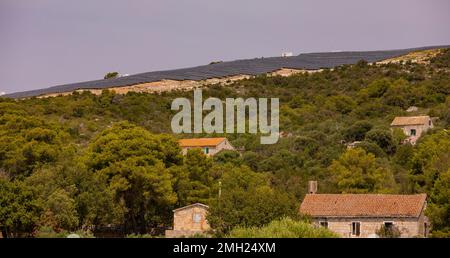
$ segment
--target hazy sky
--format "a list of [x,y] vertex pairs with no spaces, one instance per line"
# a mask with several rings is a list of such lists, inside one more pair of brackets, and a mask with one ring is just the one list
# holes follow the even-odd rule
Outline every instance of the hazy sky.
[[266,56],[276,56],[287,50],[293,53],[340,50],[370,50],[404,48],[432,45],[450,44],[450,0],[379,0],[375,1],[353,0],[291,0],[138,0],[121,1],[107,0],[0,0],[0,90],[8,93],[101,78],[109,71],[132,74],[142,72],[186,67],[206,64],[214,60],[230,60]]

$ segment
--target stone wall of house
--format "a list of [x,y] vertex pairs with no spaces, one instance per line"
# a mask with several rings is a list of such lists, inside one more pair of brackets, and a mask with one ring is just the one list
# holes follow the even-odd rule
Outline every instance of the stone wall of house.
[[[317,225],[319,225],[320,221],[327,221],[329,229],[337,233],[342,237],[347,238],[361,238],[376,237],[376,231],[380,229],[384,224],[386,222],[392,222],[395,227],[399,229],[401,233],[401,237],[427,237],[427,232],[425,230],[424,224],[428,222],[425,216],[422,215],[418,218],[337,218],[317,219],[313,222]],[[352,235],[352,222],[360,222],[360,235],[356,236]]]
[[[202,207],[197,207],[195,206],[190,208],[179,210],[174,212],[174,230],[198,230],[205,231],[210,229],[209,225],[206,219],[207,209]],[[198,222],[194,221],[194,215],[200,216],[200,220]]]
[[209,150],[209,154],[212,155],[214,155],[223,150],[234,150],[234,148],[229,142],[226,138],[225,140],[218,145],[217,144],[216,148],[212,148]]
[[[170,238],[186,236],[191,236],[195,234],[200,234],[204,233],[210,229],[208,222],[206,219],[207,209],[204,207],[197,206],[193,206],[185,209],[176,210],[174,213],[174,223],[173,230],[166,230],[165,235]],[[195,217],[199,220],[197,222]]]
[[[407,135],[408,136],[406,140],[405,141],[412,143],[410,144],[415,144],[417,140],[421,137],[421,135],[429,129],[433,127],[433,124],[429,125],[427,122],[427,124],[421,125],[412,125],[396,126],[394,127],[402,129],[406,136]],[[414,136],[411,135],[411,129],[415,129],[416,131],[416,135]]]

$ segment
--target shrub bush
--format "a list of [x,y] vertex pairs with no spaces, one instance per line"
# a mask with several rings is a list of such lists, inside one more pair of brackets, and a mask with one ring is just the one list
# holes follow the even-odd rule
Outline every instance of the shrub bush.
[[304,221],[297,221],[287,217],[281,219],[272,221],[268,225],[260,227],[252,227],[248,228],[242,227],[238,227],[232,230],[228,236],[230,238],[336,238],[339,236],[337,234],[323,227],[316,227]]

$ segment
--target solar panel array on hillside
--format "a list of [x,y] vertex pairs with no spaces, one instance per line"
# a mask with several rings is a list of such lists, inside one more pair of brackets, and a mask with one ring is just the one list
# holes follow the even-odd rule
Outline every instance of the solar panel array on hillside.
[[349,64],[354,64],[361,60],[365,60],[368,62],[375,62],[403,55],[413,51],[441,48],[445,46],[435,46],[433,47],[427,47],[397,50],[377,51],[345,52],[310,53],[289,57],[278,57],[260,58],[222,62],[213,64],[181,69],[162,71],[149,72],[111,79],[106,79],[75,83],[56,86],[42,89],[20,92],[4,95],[4,97],[19,98],[37,96],[47,94],[69,92],[80,89],[101,89],[126,86],[163,80],[202,80],[212,78],[220,78],[243,74],[252,75],[258,75],[274,71],[282,68],[303,69],[311,70],[325,68],[332,68],[340,65]]

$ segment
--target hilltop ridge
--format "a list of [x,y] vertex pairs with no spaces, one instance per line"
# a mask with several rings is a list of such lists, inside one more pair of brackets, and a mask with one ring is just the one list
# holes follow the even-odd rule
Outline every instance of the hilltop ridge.
[[103,89],[113,89],[118,93],[126,93],[130,91],[139,92],[156,92],[182,88],[187,89],[208,84],[230,82],[262,74],[273,73],[277,75],[289,75],[293,73],[305,71],[315,71],[326,68],[333,68],[337,66],[349,64],[354,64],[361,60],[364,60],[370,63],[374,62],[387,61],[397,62],[399,57],[406,55],[411,55],[407,60],[413,60],[414,56],[409,54],[420,51],[424,51],[430,54],[430,50],[436,50],[449,46],[428,46],[422,47],[405,49],[389,50],[367,51],[353,51],[310,53],[306,53],[288,57],[274,57],[247,59],[215,63],[207,65],[171,70],[141,73],[118,78],[97,80],[82,82],[60,85],[42,89],[19,92],[4,95],[2,96],[11,98],[44,97],[70,94],[74,91],[81,91],[88,90],[95,94],[100,94]]

